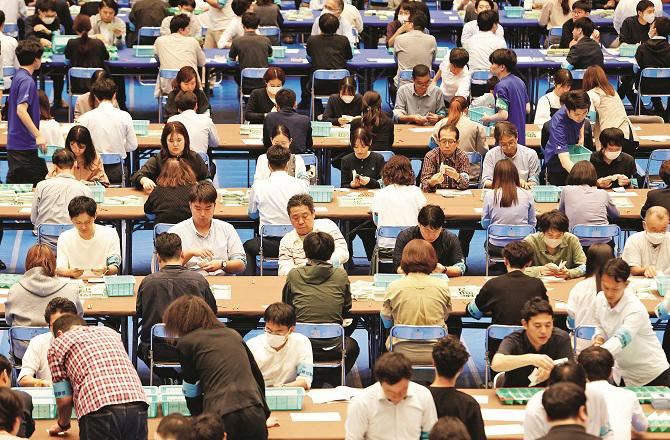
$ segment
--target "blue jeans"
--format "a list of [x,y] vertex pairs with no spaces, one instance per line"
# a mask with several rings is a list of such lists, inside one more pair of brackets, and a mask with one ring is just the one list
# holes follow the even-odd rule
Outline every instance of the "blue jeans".
[[87,414],[79,419],[80,440],[147,440],[148,436],[147,419],[147,404],[144,402],[132,402],[130,403],[106,406],[92,413]]

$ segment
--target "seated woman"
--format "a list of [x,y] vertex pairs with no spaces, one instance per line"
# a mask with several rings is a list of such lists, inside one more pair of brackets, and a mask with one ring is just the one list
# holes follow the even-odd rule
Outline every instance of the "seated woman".
[[189,205],[189,194],[196,182],[195,175],[187,163],[176,158],[170,158],[166,160],[156,181],[156,186],[148,197],[144,205],[144,212],[147,214],[155,214],[155,223],[161,223],[176,224],[191,217],[191,211]]
[[561,105],[560,99],[562,95],[570,91],[572,87],[573,78],[570,71],[566,69],[559,69],[552,77],[554,85],[554,89],[543,96],[538,101],[534,120],[534,124],[542,125],[551,119],[554,113],[560,109]]
[[[273,128],[270,136],[272,145],[279,145],[289,150],[292,142],[290,131],[286,126],[279,124]],[[292,154],[287,167],[287,174],[294,177],[310,179],[304,161],[300,155]],[[262,154],[257,160],[254,177],[254,181],[268,179],[271,173],[266,154]]]
[[627,153],[623,152],[623,148],[625,141],[623,132],[617,128],[606,128],[600,132],[599,139],[601,147],[600,150],[591,154],[590,161],[595,168],[597,176],[597,186],[604,189],[613,188],[637,188],[638,183],[635,177],[637,170],[635,159]]
[[[74,115],[75,121],[83,114],[96,108],[99,104],[99,102],[91,92],[87,92],[78,96],[75,104]],[[94,72],[91,82],[93,83],[101,79],[107,79],[111,76],[103,70]],[[120,107],[116,98],[111,102],[116,109]]]
[[339,126],[343,126],[350,122],[356,116],[361,115],[362,103],[362,96],[356,92],[356,82],[354,76],[348,76],[339,81],[339,94],[332,94],[329,98],[324,112],[322,118],[322,122],[330,122],[334,125]]
[[[531,192],[521,187],[518,171],[513,162],[507,158],[497,162],[494,168],[493,179],[493,191],[485,193],[481,224],[485,229],[492,224],[527,225],[535,226],[536,220],[534,199]],[[502,256],[502,249],[514,239],[489,236],[489,254],[495,256]]]
[[363,95],[362,102],[362,111],[360,118],[356,118],[351,121],[351,134],[353,135],[354,131],[360,127],[364,127],[371,131],[373,135],[373,141],[371,147],[372,150],[390,150],[394,142],[394,125],[393,121],[382,109],[382,99],[380,94],[375,91],[368,91]]
[[173,88],[167,97],[167,102],[163,112],[166,119],[179,113],[175,102],[177,94],[181,91],[187,91],[195,93],[197,98],[197,114],[210,113],[210,104],[206,95],[202,89],[198,75],[195,69],[190,66],[184,66],[179,71],[172,84]]
[[[76,159],[72,172],[76,179],[91,182],[98,182],[106,186],[110,184],[104,169],[103,163],[96,151],[89,130],[85,127],[81,125],[75,125],[70,130],[65,141],[65,148],[73,153]],[[57,174],[53,171],[47,177],[53,177]]]
[[155,182],[159,175],[167,159],[174,158],[185,161],[194,172],[196,180],[199,181],[207,179],[209,172],[208,168],[200,155],[190,150],[189,138],[188,133],[184,125],[180,122],[169,122],[164,126],[161,138],[161,149],[159,153],[151,157],[131,178],[132,185],[138,189],[144,189],[145,192],[151,192],[156,186]]
[[[83,14],[78,14],[74,20],[73,29],[78,37],[68,41],[64,51],[65,58],[69,60],[71,67],[98,68],[106,69],[105,61],[109,60],[109,54],[103,42],[99,39],[90,37],[89,33],[92,29],[90,17]],[[91,79],[71,78],[71,82],[70,86],[74,93],[84,93],[90,89]]]
[[284,86],[285,78],[285,73],[281,68],[275,67],[268,67],[263,78],[267,87],[254,89],[250,94],[248,101],[245,106],[244,119],[250,123],[255,124],[263,124],[266,114],[275,111],[277,111],[275,97],[278,91]]
[[[404,248],[400,266],[407,276],[393,282],[389,285],[385,295],[381,313],[381,318],[385,328],[390,328],[394,325],[429,325],[446,327],[445,323],[448,318],[452,308],[447,280],[430,276],[437,266],[437,255],[432,245],[423,239],[413,239]],[[432,350],[434,341],[406,341],[395,339],[393,343],[393,350],[403,353],[415,364],[430,365],[432,361]],[[386,341],[388,349],[390,341]]]

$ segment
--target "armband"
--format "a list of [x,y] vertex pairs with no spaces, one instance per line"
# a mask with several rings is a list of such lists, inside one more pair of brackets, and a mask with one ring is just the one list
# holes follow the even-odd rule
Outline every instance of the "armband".
[[476,319],[480,319],[484,315],[483,314],[478,308],[474,301],[473,301],[469,303],[467,307],[467,311],[472,317]]
[[670,315],[663,305],[663,303],[659,303],[656,307],[656,316],[660,319],[665,320],[670,318]]
[[615,332],[614,337],[615,337],[619,340],[622,347],[623,348],[624,348],[628,345],[629,345],[632,340],[632,336],[629,330],[628,330],[624,328],[621,328]]
[[385,318],[380,312],[380,316],[385,329],[388,329],[392,327],[393,325],[393,319],[391,318]]
[[567,327],[570,329],[574,329],[575,327],[575,320],[573,316],[568,315],[566,319]]
[[297,367],[296,372],[297,377],[305,377],[310,379],[310,381],[313,377],[313,365],[306,364],[302,363],[299,363]]
[[469,181],[470,179],[469,173],[463,172],[461,174],[460,172],[460,177],[462,180]]
[[200,385],[200,381],[196,382],[195,384],[191,384],[183,380],[182,389],[183,393],[186,398],[195,398],[199,397],[202,393],[201,387]]
[[429,440],[429,432],[423,431],[422,431],[420,435],[420,439],[418,440]]
[[333,267],[333,268],[337,268],[341,267],[341,263],[339,257],[335,255],[333,255],[330,261]]
[[106,266],[110,266],[111,265],[115,266],[120,267],[121,261],[121,257],[118,255],[111,255],[113,256],[108,257],[106,261]]
[[54,383],[53,386],[55,398],[62,398],[72,396],[72,390],[71,385],[69,381],[65,380],[60,382]]
[[496,107],[502,110],[507,111],[508,111],[509,107],[509,103],[504,99],[500,98],[497,98],[495,103]]

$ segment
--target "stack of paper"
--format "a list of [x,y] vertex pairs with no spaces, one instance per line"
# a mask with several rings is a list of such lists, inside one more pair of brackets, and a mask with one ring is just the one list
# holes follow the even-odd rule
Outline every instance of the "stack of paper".
[[481,286],[469,285],[463,286],[449,286],[450,295],[451,299],[471,300],[475,298],[478,294],[480,290]]
[[232,285],[210,285],[213,295],[216,300],[230,300],[232,296]]
[[353,300],[372,300],[381,301],[383,298],[386,290],[384,287],[380,287],[374,286],[374,282],[370,281],[358,280],[350,284],[351,292]]
[[121,196],[105,197],[103,205],[122,206],[142,206],[144,202],[143,197],[134,195],[128,195],[126,196]]
[[22,275],[18,274],[0,274],[0,288],[9,288],[14,284],[18,282],[22,277]]
[[80,298],[104,298],[106,295],[105,283],[101,283],[99,284],[82,284],[79,288],[79,294]]
[[363,391],[363,389],[347,387],[348,386],[339,386],[335,388],[325,389],[313,389],[307,392],[307,394],[311,399],[314,404],[321,404],[338,401],[347,401],[360,395]]
[[222,203],[227,206],[249,204],[249,194],[245,191],[235,191],[223,189],[216,190],[221,195]]
[[15,191],[11,190],[0,190],[0,204],[3,205],[12,205],[16,203],[16,201],[17,195]]
[[32,205],[32,200],[33,202],[34,196],[32,192],[30,193],[18,193],[16,197],[16,204],[22,206],[28,206]]
[[634,206],[632,202],[629,198],[621,197],[616,197],[612,198],[612,200],[613,204],[618,208],[633,208]]

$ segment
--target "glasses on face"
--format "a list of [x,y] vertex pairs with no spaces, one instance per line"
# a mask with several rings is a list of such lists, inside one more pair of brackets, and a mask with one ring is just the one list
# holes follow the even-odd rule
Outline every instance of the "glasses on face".
[[504,148],[511,148],[515,146],[516,146],[516,141],[510,141],[506,142],[500,142],[500,146]]
[[452,146],[457,144],[458,142],[458,140],[454,139],[448,139],[444,138],[446,139],[441,139],[439,140],[439,144],[445,146]]

